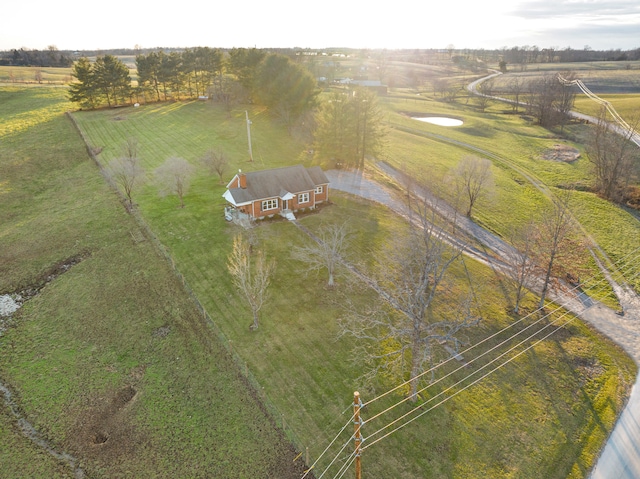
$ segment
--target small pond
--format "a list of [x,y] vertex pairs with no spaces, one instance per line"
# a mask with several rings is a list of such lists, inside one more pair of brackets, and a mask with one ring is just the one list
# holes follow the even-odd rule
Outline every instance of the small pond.
[[463,121],[458,119],[446,117],[437,117],[412,117],[413,119],[434,124],[441,126],[459,126],[463,124]]

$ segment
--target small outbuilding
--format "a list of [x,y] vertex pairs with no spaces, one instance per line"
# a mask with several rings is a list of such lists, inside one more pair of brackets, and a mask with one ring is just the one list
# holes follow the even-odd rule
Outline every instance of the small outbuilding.
[[278,215],[282,216],[290,220],[295,220],[294,212],[313,208],[329,199],[329,181],[321,168],[317,166],[309,168],[299,165],[288,167],[244,173],[240,170],[227,185],[227,190],[223,195],[227,203],[225,210],[225,217],[229,220],[246,218],[251,219],[261,219]]

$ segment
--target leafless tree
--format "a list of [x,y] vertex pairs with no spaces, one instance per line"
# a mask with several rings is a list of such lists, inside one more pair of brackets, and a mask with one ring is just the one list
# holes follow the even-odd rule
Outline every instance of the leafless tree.
[[527,105],[528,112],[535,117],[540,125],[546,127],[551,127],[557,125],[564,125],[566,121],[568,113],[572,107],[575,97],[572,87],[568,85],[564,85],[558,80],[557,75],[548,74],[529,82],[529,87]]
[[457,167],[454,173],[454,180],[457,196],[459,200],[464,202],[465,216],[471,217],[473,207],[481,196],[489,191],[493,186],[493,177],[491,169],[492,164],[490,160],[477,157],[472,155],[469,155],[462,158]]
[[253,321],[250,327],[251,331],[259,328],[259,312],[268,299],[268,287],[275,268],[275,262],[267,260],[263,252],[252,248],[248,242],[243,239],[241,235],[238,235],[234,238],[232,251],[229,256],[227,266],[232,278],[234,284],[245,298],[252,312],[253,317]]
[[538,226],[536,245],[538,259],[538,263],[543,267],[544,276],[539,308],[543,308],[545,300],[547,295],[555,264],[568,251],[567,247],[570,243],[571,235],[574,230],[574,223],[572,215],[570,211],[571,198],[571,192],[568,189],[559,195],[550,209],[544,213]]
[[133,191],[142,184],[145,178],[145,172],[138,156],[138,142],[136,138],[128,138],[122,149],[122,155],[111,162],[105,170],[109,178],[121,188],[128,202],[128,208],[133,208]]
[[454,353],[464,341],[460,336],[463,329],[476,325],[480,319],[472,313],[471,295],[460,293],[459,285],[454,289],[451,277],[447,276],[452,266],[461,261],[461,248],[447,244],[444,230],[435,224],[437,216],[434,205],[429,205],[425,202],[407,235],[397,241],[389,254],[390,262],[383,265],[384,271],[377,285],[381,300],[379,305],[366,311],[352,311],[341,320],[341,333],[352,335],[362,340],[364,351],[361,357],[372,363],[371,375],[385,372],[396,377],[410,373],[409,394],[412,401],[417,399],[419,381],[427,366],[433,364],[437,357],[438,348],[443,349],[447,355]]
[[334,224],[321,228],[313,244],[293,248],[293,257],[306,264],[309,269],[313,271],[318,271],[326,269],[328,276],[328,281],[327,286],[333,288],[335,284],[334,276],[336,268],[342,259],[343,254],[348,242],[348,230],[346,223],[342,224]]
[[177,157],[169,157],[160,167],[156,168],[155,173],[161,188],[160,193],[163,197],[169,194],[174,194],[178,196],[180,203],[180,208],[184,208],[184,203],[183,199],[189,188],[192,176],[195,171],[195,167],[183,158]]
[[219,177],[219,182],[221,185],[224,184],[223,177],[229,165],[228,159],[226,154],[220,149],[217,150],[213,149],[209,149],[203,156],[201,160],[205,167],[213,174],[217,174]]
[[[638,169],[635,146],[631,141],[634,128],[616,130],[614,125],[607,120],[607,110],[603,107],[598,117],[597,123],[593,128],[587,144],[587,156],[592,165],[595,178],[595,189],[601,196],[612,201],[618,202],[622,201],[630,181],[637,177]],[[634,125],[638,125],[639,121],[635,120]]]
[[479,84],[477,89],[480,94],[475,97],[478,107],[480,111],[484,112],[488,106],[490,102],[494,92],[494,79],[489,79]]
[[537,267],[534,255],[536,232],[536,225],[531,221],[515,231],[511,234],[511,244],[514,248],[507,251],[505,255],[505,259],[508,266],[506,270],[506,275],[513,291],[514,297],[514,307],[513,312],[518,315],[521,302],[524,298],[530,289],[535,278],[536,268]]
[[520,97],[523,91],[524,87],[524,83],[519,76],[515,76],[509,84],[509,92],[512,96],[513,101],[512,106],[512,110],[517,113],[519,110],[520,101]]

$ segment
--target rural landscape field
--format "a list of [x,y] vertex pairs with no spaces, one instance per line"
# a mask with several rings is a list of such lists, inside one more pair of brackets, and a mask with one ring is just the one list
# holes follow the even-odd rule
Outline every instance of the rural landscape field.
[[[273,108],[261,101],[219,101],[210,93],[189,98],[161,96],[161,89],[137,90],[123,104],[88,108],[68,99],[73,68],[42,68],[35,81],[34,70],[0,66],[0,293],[20,302],[19,310],[0,318],[0,478],[90,477],[336,478],[353,476],[353,392],[359,390],[363,403],[363,478],[588,478],[636,380],[637,366],[627,349],[582,317],[588,306],[572,310],[560,305],[577,291],[623,319],[625,305],[616,284],[640,292],[637,249],[640,244],[640,214],[633,202],[639,184],[637,151],[625,201],[616,203],[595,192],[592,163],[587,152],[594,126],[577,119],[546,127],[522,107],[493,99],[481,100],[465,86],[499,68],[497,64],[470,67],[443,54],[435,65],[405,60],[385,64],[387,92],[364,96],[380,139],[373,154],[362,154],[353,164],[324,156],[318,139],[325,113],[354,93],[346,85],[326,80],[320,61],[296,61],[318,78],[310,115]],[[516,246],[515,235],[571,194],[569,248],[559,257],[546,303],[535,286],[517,306],[499,255],[478,237],[457,231],[451,219],[434,213],[429,219],[443,236],[445,231],[478,254],[456,254],[455,242],[443,255],[457,258],[447,272],[446,291],[429,310],[431,321],[454,325],[458,305],[464,303],[475,320],[455,337],[436,338],[419,380],[420,394],[411,395],[410,353],[385,370],[384,356],[401,341],[390,336],[377,340],[357,334],[352,318],[383,316],[396,325],[401,315],[380,291],[392,291],[399,238],[409,237],[414,228],[396,209],[329,185],[329,201],[316,209],[296,212],[296,222],[277,217],[254,221],[249,229],[225,219],[227,183],[238,173],[299,165],[318,166],[334,177],[352,174],[418,216],[422,209],[420,191],[428,191],[488,233]],[[640,107],[639,61],[540,64],[525,70],[510,66],[493,81],[491,96],[513,99],[512,81],[532,81],[549,73],[572,72],[632,124]],[[258,329],[250,328],[253,313],[228,268],[236,237],[241,237],[275,263]],[[326,269],[313,270],[300,254],[334,226],[347,231],[331,288]],[[491,184],[465,212],[455,177],[465,157],[490,160]],[[142,172],[130,201],[111,170],[133,139]],[[164,194],[158,171],[171,158],[182,158],[192,166],[188,190]],[[356,52],[339,57],[339,78],[380,67],[380,61]],[[601,109],[580,92],[571,109],[595,117]],[[460,126],[448,127],[417,120],[429,117],[458,119]],[[212,151],[225,156],[220,175],[205,160]],[[145,82],[130,55],[126,63],[136,87]],[[568,161],[551,155],[566,151],[576,153]]]

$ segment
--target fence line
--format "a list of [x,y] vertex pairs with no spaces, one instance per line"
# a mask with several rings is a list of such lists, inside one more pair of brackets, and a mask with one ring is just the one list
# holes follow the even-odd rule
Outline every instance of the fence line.
[[[267,396],[264,389],[256,377],[249,369],[247,364],[232,347],[231,342],[213,320],[183,275],[178,269],[174,259],[168,250],[157,237],[137,209],[127,207],[128,201],[120,189],[110,176],[106,174],[104,167],[98,159],[94,150],[73,116],[70,112],[65,112],[84,143],[88,154],[98,168],[107,183],[117,195],[124,208],[129,212],[144,235],[153,245],[157,253],[166,260],[175,276],[180,282],[192,301],[198,309],[207,323],[227,352],[248,384],[254,391],[274,424],[284,432],[285,436],[294,446],[301,457],[305,447],[293,430],[288,425],[295,421],[287,421],[285,416]],[[307,462],[308,458],[304,456],[303,461]]]

